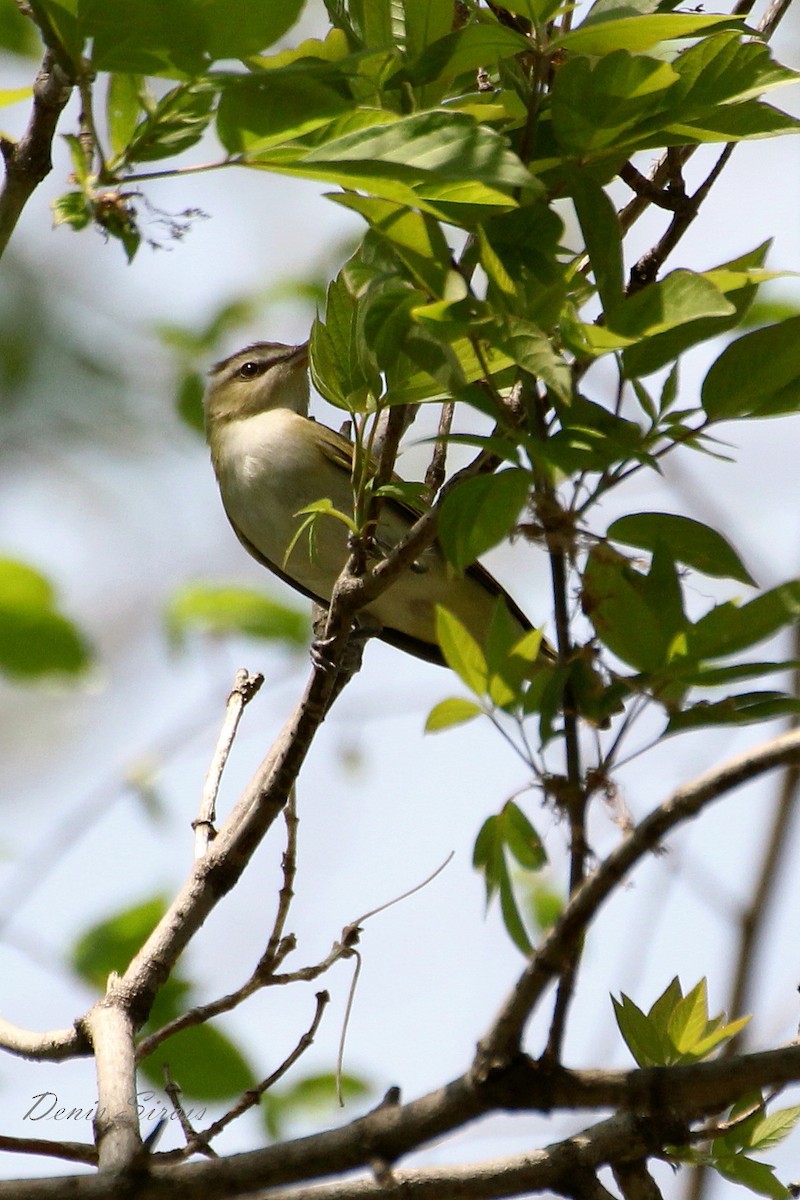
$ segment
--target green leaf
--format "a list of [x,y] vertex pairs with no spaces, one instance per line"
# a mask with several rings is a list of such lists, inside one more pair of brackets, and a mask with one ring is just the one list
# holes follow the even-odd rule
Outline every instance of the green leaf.
[[77,65],[80,61],[84,46],[84,37],[80,29],[78,20],[79,0],[34,0],[30,7],[34,10],[44,10],[46,20],[50,23],[58,41],[64,49],[68,57]]
[[384,241],[407,269],[413,284],[428,289],[433,296],[445,298],[448,281],[453,272],[450,266],[451,252],[441,227],[432,217],[391,201],[349,193],[329,197],[343,206],[358,212],[367,220],[377,236]]
[[95,69],[136,73],[196,76],[202,74],[214,60],[249,57],[271,45],[294,24],[302,8],[302,0],[281,0],[280,4],[254,4],[249,0],[171,0],[167,5],[160,0],[138,0],[133,7],[125,0],[79,0],[78,9],[82,31],[93,40],[92,62]]
[[334,119],[348,112],[353,102],[350,92],[338,70],[321,60],[317,63],[307,60],[298,64],[264,72],[252,77],[233,76],[224,81],[217,116],[217,133],[223,145],[230,154],[255,154],[330,124]]
[[9,559],[0,559],[0,670],[15,679],[27,681],[51,675],[77,675],[89,666],[91,659],[89,647],[78,628],[58,611],[53,587],[45,577],[24,563]]
[[184,1029],[160,1044],[141,1064],[141,1070],[154,1085],[164,1087],[164,1064],[168,1065],[171,1078],[177,1082],[182,1092],[193,1099],[209,1102],[220,1102],[233,1099],[257,1084],[258,1080],[252,1068],[234,1042],[212,1025],[205,1023]]
[[607,55],[621,49],[638,54],[666,41],[695,37],[718,27],[733,24],[730,17],[702,14],[654,13],[646,16],[599,17],[595,20],[587,19],[577,28],[552,42],[552,49],[562,48],[574,54],[597,56]]
[[567,404],[572,401],[572,376],[570,368],[565,360],[554,348],[553,341],[531,322],[519,317],[508,316],[499,330],[487,330],[485,335],[488,341],[534,378],[541,381],[554,395]]
[[[626,376],[630,378],[646,375],[675,360],[690,347],[710,340],[713,336],[726,332],[740,322],[751,307],[757,293],[757,279],[752,277],[762,266],[771,242],[764,242],[748,254],[703,274],[724,294],[733,307],[733,312],[730,316],[694,318],[676,325],[664,332],[650,335],[623,351],[623,364]],[[729,286],[727,280],[740,272],[745,276],[740,286]],[[662,412],[674,402],[674,392],[668,405],[662,404]]]
[[661,114],[666,104],[665,94],[678,79],[672,64],[634,55],[627,49],[619,49],[597,60],[578,56],[568,59],[555,75],[552,91],[552,111],[553,131],[559,143],[568,154],[585,157],[592,152],[624,153],[622,147],[642,140],[648,119]]
[[505,869],[503,840],[500,833],[498,816],[490,816],[483,824],[476,838],[473,855],[473,866],[483,874],[486,891],[487,906],[499,887],[501,875]]
[[351,1073],[336,1074],[327,1072],[301,1078],[287,1088],[272,1088],[262,1097],[262,1108],[268,1132],[274,1140],[284,1136],[287,1125],[295,1118],[309,1119],[331,1112],[336,1108],[338,1086],[345,1101],[362,1098],[371,1092],[372,1087],[366,1080]]
[[708,727],[738,725],[742,726],[785,717],[795,717],[800,711],[800,699],[783,693],[766,691],[732,695],[716,703],[702,702],[671,714],[666,730],[667,734]]
[[142,81],[141,76],[123,73],[113,73],[109,76],[106,103],[106,113],[110,146],[114,156],[121,155],[134,133],[141,111]]
[[454,0],[404,0],[403,6],[405,21],[405,51],[410,58],[420,53],[429,45],[449,32],[453,28],[454,8]]
[[625,1043],[639,1066],[644,1067],[664,1065],[668,1057],[665,1045],[653,1022],[629,997],[623,993],[619,1002],[612,995],[612,1002],[617,1023]]
[[527,870],[537,871],[547,864],[547,855],[540,837],[531,823],[519,807],[509,800],[501,810],[502,836],[510,852],[518,863]]
[[445,700],[435,705],[428,715],[425,726],[425,732],[437,732],[469,721],[483,714],[480,706],[471,701],[461,698],[454,697]]
[[623,297],[623,272],[621,230],[615,207],[601,187],[584,172],[575,175],[570,185],[570,190],[586,245],[599,294],[608,320],[621,304]]
[[396,86],[403,80],[416,87],[438,81],[448,82],[465,73],[475,71],[482,67],[488,69],[502,59],[530,51],[530,44],[524,36],[500,25],[468,24],[464,28],[446,34],[425,48],[417,58],[389,79],[387,86]]
[[465,481],[447,495],[442,505],[438,525],[438,536],[447,559],[458,569],[466,568],[482,554],[507,536],[516,523],[521,509],[527,499],[530,481],[528,472],[520,468],[512,468],[493,475],[481,476]]
[[674,63],[680,80],[673,93],[684,111],[711,109],[716,106],[758,97],[771,88],[795,82],[798,77],[796,73],[775,63],[766,44],[757,40],[743,40],[740,32],[730,31],[702,39],[684,51]]
[[755,587],[755,582],[728,541],[719,533],[702,523],[687,517],[663,513],[640,513],[623,517],[612,523],[607,532],[608,537],[616,541],[653,552],[659,542],[667,548],[675,561],[683,563],[709,576],[734,579]]
[[171,639],[180,644],[189,633],[200,633],[218,636],[236,635],[268,640],[281,640],[293,646],[304,646],[308,639],[308,619],[303,613],[278,603],[256,590],[236,586],[208,584],[188,584],[177,590],[169,602],[166,613],[167,626]]
[[693,1047],[693,1058],[698,1059],[706,1058],[721,1042],[732,1040],[750,1021],[750,1016],[745,1016],[735,1021],[725,1024],[703,1036]]
[[[769,105],[756,101],[746,101],[736,104],[721,105],[699,116],[683,121],[679,119],[665,129],[667,144],[741,141],[754,138],[772,137],[782,133],[796,133],[800,128],[800,120]],[[644,144],[653,144],[649,138]]]
[[530,907],[533,918],[537,927],[540,931],[545,932],[551,928],[562,914],[564,907],[564,900],[562,896],[543,884],[535,884],[530,893]]
[[247,161],[254,165],[292,175],[336,183],[343,187],[359,189],[456,221],[482,218],[489,208],[509,208],[517,206],[512,194],[517,189],[529,190],[536,186],[533,177],[499,134],[484,126],[480,126],[464,114],[433,111],[415,114],[387,122],[388,113],[380,114],[380,123],[329,139],[311,151],[288,147],[249,156]]
[[512,940],[522,954],[529,956],[532,952],[533,948],[519,910],[511,881],[506,869],[501,877],[499,890],[501,910],[505,927]]
[[800,315],[747,334],[730,344],[711,367],[702,385],[702,404],[710,419],[719,420],[747,417],[764,417],[797,411],[800,406]]
[[698,660],[723,657],[737,653],[770,637],[780,629],[796,621],[800,615],[800,582],[793,581],[771,589],[747,604],[740,606],[730,602],[715,606],[688,631],[688,645],[691,656]]
[[70,956],[71,965],[79,976],[96,988],[105,989],[108,976],[112,971],[122,974],[166,912],[166,899],[159,895],[123,911],[95,925],[80,937],[73,947]]
[[54,226],[66,224],[78,232],[92,223],[93,217],[92,208],[88,203],[83,192],[75,191],[66,193],[55,199],[51,203]]
[[464,625],[451,613],[437,604],[436,613],[437,640],[448,666],[455,671],[467,687],[476,695],[486,695],[488,680],[488,669],[483,651]]
[[682,1000],[683,996],[679,979],[676,975],[671,981],[665,990],[656,1000],[648,1011],[648,1016],[660,1033],[666,1032],[670,1017],[677,1004]]
[[215,98],[214,92],[204,85],[182,85],[173,89],[163,96],[142,121],[137,124],[123,153],[125,163],[156,161],[177,155],[197,144],[211,120]]
[[188,427],[200,434],[204,434],[205,422],[203,400],[205,386],[203,377],[195,370],[187,370],[183,375],[179,385],[175,407],[180,417]]
[[666,1031],[672,1044],[681,1056],[691,1055],[694,1048],[704,1035],[708,1021],[706,981],[703,979],[684,997],[676,1004],[669,1018]]
[[783,1141],[800,1121],[800,1107],[790,1107],[760,1118],[753,1127],[748,1145],[752,1150],[763,1151],[769,1149]]
[[686,623],[681,610],[680,591],[673,565],[664,562],[658,554],[654,555],[650,576],[645,576],[631,567],[607,547],[597,547],[592,551],[584,578],[583,607],[601,640],[622,660],[641,671],[657,672],[669,662],[676,640]]
[[14,88],[0,89],[0,107],[6,107],[30,98],[33,94],[32,88],[28,87]]
[[34,56],[41,54],[41,43],[38,37],[38,30],[32,21],[13,5],[1,5],[0,10],[0,46],[4,50],[14,54]]
[[333,404],[352,412],[365,410],[368,396],[378,394],[380,380],[366,359],[366,348],[358,329],[360,311],[356,298],[341,273],[328,287],[325,310],[325,320],[316,319],[312,328],[310,343],[311,377],[314,385],[323,397]]
[[715,1170],[725,1178],[741,1185],[758,1194],[781,1200],[790,1196],[789,1190],[775,1177],[773,1168],[766,1164],[757,1162],[741,1154],[714,1158],[713,1165]]
[[702,318],[735,316],[735,307],[708,278],[687,270],[675,270],[661,280],[651,284],[632,295],[609,316],[609,323],[614,332],[636,339],[652,337]]

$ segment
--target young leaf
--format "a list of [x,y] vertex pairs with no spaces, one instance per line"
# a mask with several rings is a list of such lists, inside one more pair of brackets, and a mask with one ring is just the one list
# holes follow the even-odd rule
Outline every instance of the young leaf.
[[654,1024],[624,992],[619,1002],[612,995],[612,1002],[617,1023],[623,1038],[638,1065],[644,1067],[663,1065],[667,1062],[667,1053],[665,1045]]
[[552,42],[552,48],[563,47],[574,54],[603,56],[621,48],[634,53],[647,50],[661,42],[698,36],[709,30],[730,23],[729,17],[684,13],[677,14],[660,12],[645,16],[625,16],[614,19],[600,18],[594,21],[586,20],[577,28]]
[[469,721],[482,714],[483,710],[475,703],[464,698],[453,697],[438,703],[429,713],[425,726],[425,732],[437,732]]
[[469,689],[475,694],[481,696],[486,694],[488,679],[488,670],[485,656],[481,648],[463,624],[451,613],[437,604],[436,617],[437,640],[449,667],[454,670]]

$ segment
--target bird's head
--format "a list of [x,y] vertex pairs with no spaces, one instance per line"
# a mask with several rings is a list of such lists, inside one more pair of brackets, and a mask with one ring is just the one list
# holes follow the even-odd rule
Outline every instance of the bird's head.
[[274,409],[289,409],[303,416],[307,415],[309,392],[307,369],[308,363],[308,342],[295,346],[260,341],[247,347],[211,367],[205,401],[206,428],[210,431],[217,425],[249,417]]

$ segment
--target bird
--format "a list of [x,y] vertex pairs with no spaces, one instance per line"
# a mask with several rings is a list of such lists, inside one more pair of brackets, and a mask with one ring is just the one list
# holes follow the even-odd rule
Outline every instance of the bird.
[[[297,531],[307,518],[300,511],[324,499],[346,515],[353,515],[352,467],[354,448],[349,439],[309,417],[308,343],[293,345],[264,341],[247,346],[212,366],[204,403],[207,441],[224,509],[235,534],[252,557],[305,596],[326,607],[349,554],[347,525],[329,514],[317,519],[313,538]],[[520,638],[534,626],[498,581],[478,562],[457,575],[447,563],[440,545],[435,541],[384,591],[357,614],[366,632],[425,661],[446,665],[436,634],[436,606],[449,610],[482,646],[485,642],[498,600],[502,598]],[[383,499],[372,547],[380,556],[400,541],[420,514],[400,500],[387,496]]]

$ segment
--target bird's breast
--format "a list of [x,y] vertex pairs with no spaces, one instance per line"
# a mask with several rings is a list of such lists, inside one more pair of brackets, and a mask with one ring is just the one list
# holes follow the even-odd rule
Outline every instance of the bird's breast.
[[[288,549],[303,519],[297,512],[322,499],[329,499],[341,512],[352,513],[352,494],[348,472],[334,467],[318,448],[314,423],[288,410],[274,410],[225,424],[215,447],[214,462],[225,510],[237,530],[268,560],[283,569]],[[346,557],[345,526],[331,517],[325,517],[325,537],[314,539],[318,549],[311,555],[308,538],[301,536],[285,568],[303,586],[324,597]]]

